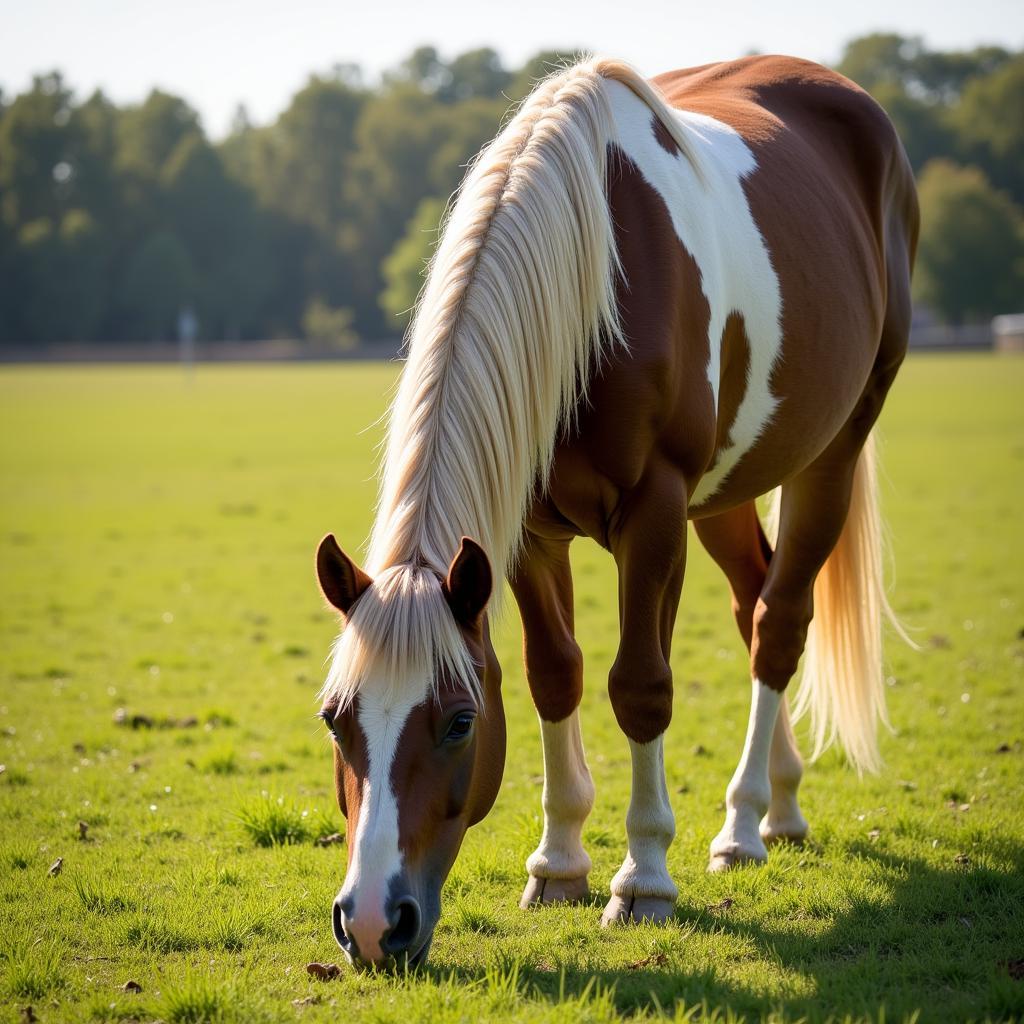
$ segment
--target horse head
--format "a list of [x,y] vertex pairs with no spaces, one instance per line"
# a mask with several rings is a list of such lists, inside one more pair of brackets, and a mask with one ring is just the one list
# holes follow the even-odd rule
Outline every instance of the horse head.
[[505,726],[498,665],[490,639],[486,611],[493,583],[488,557],[476,542],[464,538],[445,575],[414,564],[391,567],[372,579],[347,557],[330,534],[321,543],[317,557],[318,578],[325,597],[344,617],[345,625],[337,646],[321,713],[333,739],[337,800],[347,820],[348,869],[332,908],[333,932],[346,957],[357,966],[417,965],[425,960],[440,912],[440,893],[467,830],[490,811],[500,784],[505,758]]

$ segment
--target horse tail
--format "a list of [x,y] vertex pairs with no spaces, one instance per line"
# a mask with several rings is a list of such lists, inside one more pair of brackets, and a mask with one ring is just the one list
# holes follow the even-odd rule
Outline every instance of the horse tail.
[[[871,432],[855,465],[849,512],[840,537],[816,579],[813,592],[814,614],[805,645],[803,671],[793,706],[795,720],[809,713],[814,760],[837,739],[857,773],[878,770],[881,765],[877,741],[877,722],[890,726],[886,707],[882,652],[883,620],[888,620],[902,638],[913,646],[891,608],[885,592],[883,576],[884,531],[878,504],[876,438]],[[778,489],[773,496],[773,512],[777,531]]]

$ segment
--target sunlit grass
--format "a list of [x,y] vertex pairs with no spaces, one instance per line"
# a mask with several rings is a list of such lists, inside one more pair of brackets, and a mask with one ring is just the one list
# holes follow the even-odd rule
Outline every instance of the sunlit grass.
[[315,589],[311,553],[329,529],[356,555],[372,512],[375,429],[394,370],[376,365],[200,368],[190,383],[173,368],[29,369],[0,371],[0,926],[0,1024],[13,1024],[30,1003],[40,1021],[380,1021],[609,1021],[632,1017],[687,1021],[1000,1020],[1024,1017],[1024,986],[1007,965],[1024,957],[1024,549],[1018,533],[1024,498],[1024,361],[983,357],[912,358],[883,417],[885,496],[897,565],[893,601],[924,650],[888,644],[888,690],[895,733],[882,735],[885,772],[859,782],[832,753],[808,769],[801,797],[813,831],[807,847],[776,849],[767,868],[711,877],[703,870],[747,721],[746,667],[722,579],[693,540],[672,656],[677,692],[665,760],[678,833],[668,863],[681,891],[674,925],[603,932],[597,924],[609,881],[623,857],[629,754],[606,698],[606,676],[616,651],[617,615],[613,566],[592,543],[575,544],[576,621],[587,664],[582,726],[599,797],[583,836],[594,863],[591,900],[572,907],[519,911],[525,859],[540,836],[541,759],[513,604],[495,627],[510,738],[504,785],[491,816],[470,832],[451,876],[427,970],[394,978],[345,970],[336,982],[314,982],[304,970],[308,961],[342,962],[330,930],[329,908],[344,875],[346,846],[315,841],[345,830],[335,802],[331,755],[314,700],[336,625]]

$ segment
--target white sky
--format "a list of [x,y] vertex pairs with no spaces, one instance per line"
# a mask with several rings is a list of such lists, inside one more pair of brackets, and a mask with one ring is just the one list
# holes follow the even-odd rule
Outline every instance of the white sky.
[[493,46],[512,67],[539,49],[577,46],[628,59],[647,74],[741,55],[752,49],[793,54],[825,61],[836,60],[846,40],[874,29],[922,35],[933,48],[952,49],[993,42],[1015,49],[1024,47],[1024,3],[1019,0],[891,0],[758,0],[754,2],[663,0],[515,0],[501,4],[477,0],[151,0],[0,0],[0,85],[7,97],[29,86],[32,74],[59,68],[81,98],[98,86],[119,103],[141,100],[154,85],[182,96],[201,113],[206,129],[216,138],[226,133],[236,104],[244,102],[255,122],[272,121],[312,71],[327,70],[336,62],[359,62],[372,78],[422,43],[435,44],[445,57],[481,45]]

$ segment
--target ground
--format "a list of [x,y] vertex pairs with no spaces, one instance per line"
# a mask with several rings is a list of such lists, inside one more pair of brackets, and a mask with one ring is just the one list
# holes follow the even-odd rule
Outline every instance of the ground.
[[884,494],[896,566],[892,598],[922,650],[888,642],[891,732],[882,737],[885,771],[860,781],[832,751],[808,769],[801,797],[813,834],[807,847],[773,850],[769,867],[711,876],[704,869],[747,720],[747,669],[721,576],[694,542],[673,651],[677,701],[665,752],[678,832],[669,863],[680,890],[676,924],[602,932],[599,908],[623,853],[629,751],[612,718],[605,682],[616,642],[615,590],[610,559],[589,542],[575,544],[579,631],[588,669],[582,722],[599,797],[584,837],[594,860],[592,904],[520,912],[525,859],[540,836],[541,749],[519,658],[518,620],[511,601],[497,630],[511,740],[504,785],[492,814],[470,833],[447,886],[430,968],[417,978],[358,975],[346,966],[335,981],[312,980],[307,962],[343,962],[331,934],[328,909],[343,876],[344,845],[313,842],[344,827],[333,801],[329,748],[314,700],[335,626],[315,588],[312,551],[328,529],[357,551],[370,526],[376,441],[395,368],[381,365],[202,367],[191,378],[176,368],[31,368],[0,371],[0,1022],[22,1020],[29,1004],[39,1021],[351,1021],[613,1020],[628,1015],[793,1020],[1005,1019],[1024,1016],[1024,550],[1024,360],[986,356],[912,356],[883,415]]

